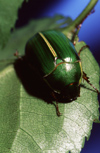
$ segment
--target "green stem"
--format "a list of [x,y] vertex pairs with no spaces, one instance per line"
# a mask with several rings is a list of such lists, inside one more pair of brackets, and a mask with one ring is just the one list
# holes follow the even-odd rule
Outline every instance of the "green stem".
[[83,22],[83,21],[91,11],[91,9],[92,11],[94,7],[98,1],[99,0],[91,0],[87,6],[79,16],[67,27],[66,26],[65,31],[69,31],[68,32],[73,30],[76,29],[77,26]]

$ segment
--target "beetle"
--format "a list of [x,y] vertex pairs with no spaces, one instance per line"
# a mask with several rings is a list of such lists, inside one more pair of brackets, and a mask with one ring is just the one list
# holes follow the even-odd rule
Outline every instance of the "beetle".
[[84,47],[82,47],[78,54],[73,44],[64,34],[59,31],[53,30],[49,30],[47,31],[39,32],[36,34],[30,39],[28,41],[26,44],[25,51],[25,55],[29,63],[37,69],[41,76],[47,84],[52,90],[53,92],[53,97],[55,97],[56,103],[57,115],[59,116],[61,115],[59,110],[58,105],[57,95],[60,95],[61,97],[70,101],[72,101],[76,99],[80,96],[80,85],[83,77],[99,94],[99,91],[90,83],[89,79],[85,73],[83,72],[81,63],[80,56],[79,58],[80,53]]

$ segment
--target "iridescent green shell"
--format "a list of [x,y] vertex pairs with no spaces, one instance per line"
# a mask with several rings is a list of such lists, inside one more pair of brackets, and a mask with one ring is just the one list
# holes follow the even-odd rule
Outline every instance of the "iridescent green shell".
[[61,94],[69,99],[72,99],[77,97],[80,93],[80,86],[82,75],[82,71],[81,62],[79,57],[76,51],[74,46],[70,40],[62,33],[58,31],[51,30],[49,31],[45,31],[37,33],[37,34],[30,39],[29,40],[26,45],[25,52],[29,63],[38,70],[41,75],[46,82],[53,91],[57,93]]

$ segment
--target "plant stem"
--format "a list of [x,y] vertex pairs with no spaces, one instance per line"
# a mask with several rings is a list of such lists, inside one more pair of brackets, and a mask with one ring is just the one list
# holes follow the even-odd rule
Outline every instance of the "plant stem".
[[69,32],[70,31],[75,30],[78,25],[81,24],[91,11],[91,9],[92,11],[94,7],[98,1],[99,0],[91,0],[87,6],[79,16],[71,23],[68,27],[64,28],[64,30]]

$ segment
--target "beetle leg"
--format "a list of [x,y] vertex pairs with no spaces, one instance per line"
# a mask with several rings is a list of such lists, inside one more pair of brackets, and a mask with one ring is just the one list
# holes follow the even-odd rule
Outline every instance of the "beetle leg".
[[81,50],[82,52],[84,48],[89,48],[89,45],[86,45],[82,47],[81,48],[78,53],[78,56],[80,56]]
[[77,41],[79,41],[77,39],[79,38],[77,37],[79,32],[82,25],[80,23],[79,26],[78,25],[76,29],[73,33],[73,35],[71,41],[75,47]]
[[58,117],[62,115],[61,114],[59,110],[58,103],[56,100],[56,110]]
[[83,79],[87,81],[87,83],[91,85],[96,91],[99,95],[100,92],[90,83],[89,78],[89,76],[88,78],[85,72],[83,72]]
[[56,110],[56,112],[58,117],[62,115],[61,114],[59,110],[58,103],[58,101],[56,97],[54,92],[52,92],[52,96],[56,101],[56,106],[55,104]]

